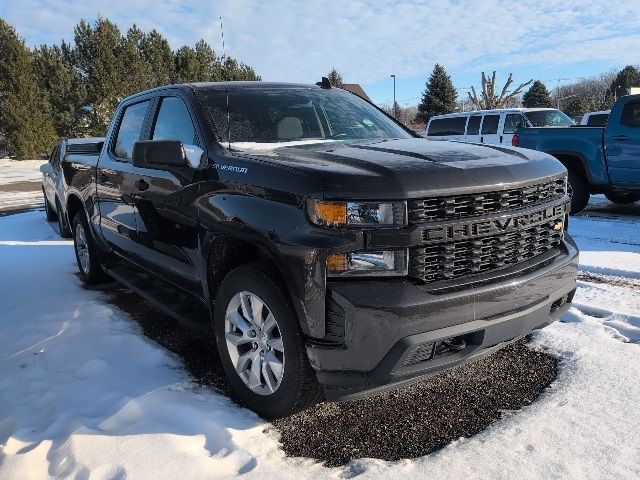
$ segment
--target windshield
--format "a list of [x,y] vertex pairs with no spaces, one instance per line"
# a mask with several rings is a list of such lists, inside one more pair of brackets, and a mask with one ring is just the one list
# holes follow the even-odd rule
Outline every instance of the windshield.
[[[312,141],[353,141],[367,139],[413,138],[409,134],[385,115],[367,102],[353,94],[337,88],[326,90],[305,87],[293,88],[254,87],[240,88],[229,87],[229,113],[230,125],[227,124],[227,102],[225,89],[209,89],[203,91],[204,100],[211,114],[223,142],[229,141],[235,144],[245,144],[250,143],[265,144]],[[231,138],[227,138],[228,130]]]
[[542,110],[540,111],[529,111],[523,112],[533,127],[565,127],[575,125],[572,119],[559,110]]

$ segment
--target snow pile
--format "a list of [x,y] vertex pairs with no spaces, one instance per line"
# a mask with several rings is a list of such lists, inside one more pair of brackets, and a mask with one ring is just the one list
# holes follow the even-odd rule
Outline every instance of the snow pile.
[[[532,405],[505,417],[477,436],[458,441],[427,457],[393,463],[367,459],[355,460],[343,468],[328,469],[309,460],[285,458],[269,425],[247,410],[239,408],[223,396],[194,386],[173,356],[146,338],[127,314],[106,303],[102,293],[84,289],[75,275],[76,267],[71,242],[61,240],[39,211],[0,218],[0,443],[0,478],[15,479],[81,478],[106,479],[222,478],[243,474],[243,478],[313,479],[355,476],[363,479],[450,478],[638,478],[640,474],[640,344],[640,296],[635,276],[640,262],[640,248],[635,242],[637,229],[622,220],[572,219],[571,229],[586,250],[588,282],[580,282],[576,305],[561,322],[535,334],[535,344],[562,357],[558,381]],[[612,268],[606,267],[611,258],[621,262]],[[604,238],[612,231],[613,241]]]

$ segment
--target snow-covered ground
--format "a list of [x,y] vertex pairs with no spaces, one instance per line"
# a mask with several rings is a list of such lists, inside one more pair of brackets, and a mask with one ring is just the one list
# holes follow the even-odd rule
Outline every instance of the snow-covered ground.
[[570,228],[582,249],[581,279],[573,308],[561,321],[534,335],[534,345],[561,357],[558,380],[530,406],[508,414],[475,437],[459,440],[430,456],[396,462],[360,458],[341,468],[326,468],[311,460],[287,458],[279,448],[277,436],[264,421],[221,395],[194,385],[180,366],[180,360],[144,336],[127,314],[106,301],[104,293],[83,289],[77,275],[71,242],[61,240],[39,210],[0,218],[0,479],[143,479],[256,478],[339,478],[357,475],[361,479],[452,478],[640,478],[640,296],[640,218],[572,218]]
[[18,161],[4,158],[6,159],[0,159],[0,213],[19,208],[32,208],[41,206],[43,203],[43,196],[39,185],[41,181],[42,175],[39,168],[46,161],[40,160],[32,160]]
[[39,169],[42,164],[47,162],[44,160],[23,160],[21,161],[4,158],[0,160],[0,185],[17,182],[22,182],[37,181],[41,179],[42,175]]

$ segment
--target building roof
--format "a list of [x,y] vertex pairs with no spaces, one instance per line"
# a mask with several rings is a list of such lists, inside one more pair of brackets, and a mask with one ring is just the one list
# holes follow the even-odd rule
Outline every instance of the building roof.
[[368,101],[371,102],[370,98],[368,96],[361,86],[358,84],[346,84],[346,83],[342,85],[342,88],[350,92],[355,94]]

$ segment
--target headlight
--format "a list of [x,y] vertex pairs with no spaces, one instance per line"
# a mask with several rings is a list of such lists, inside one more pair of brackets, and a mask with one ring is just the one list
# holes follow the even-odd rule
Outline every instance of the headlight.
[[327,276],[407,276],[407,249],[401,250],[394,250],[371,252],[362,252],[340,253],[330,255],[327,259]]
[[312,222],[318,225],[329,226],[352,226],[371,227],[375,226],[402,227],[407,224],[407,209],[406,202],[335,202],[315,200],[308,200],[308,207],[309,216]]

